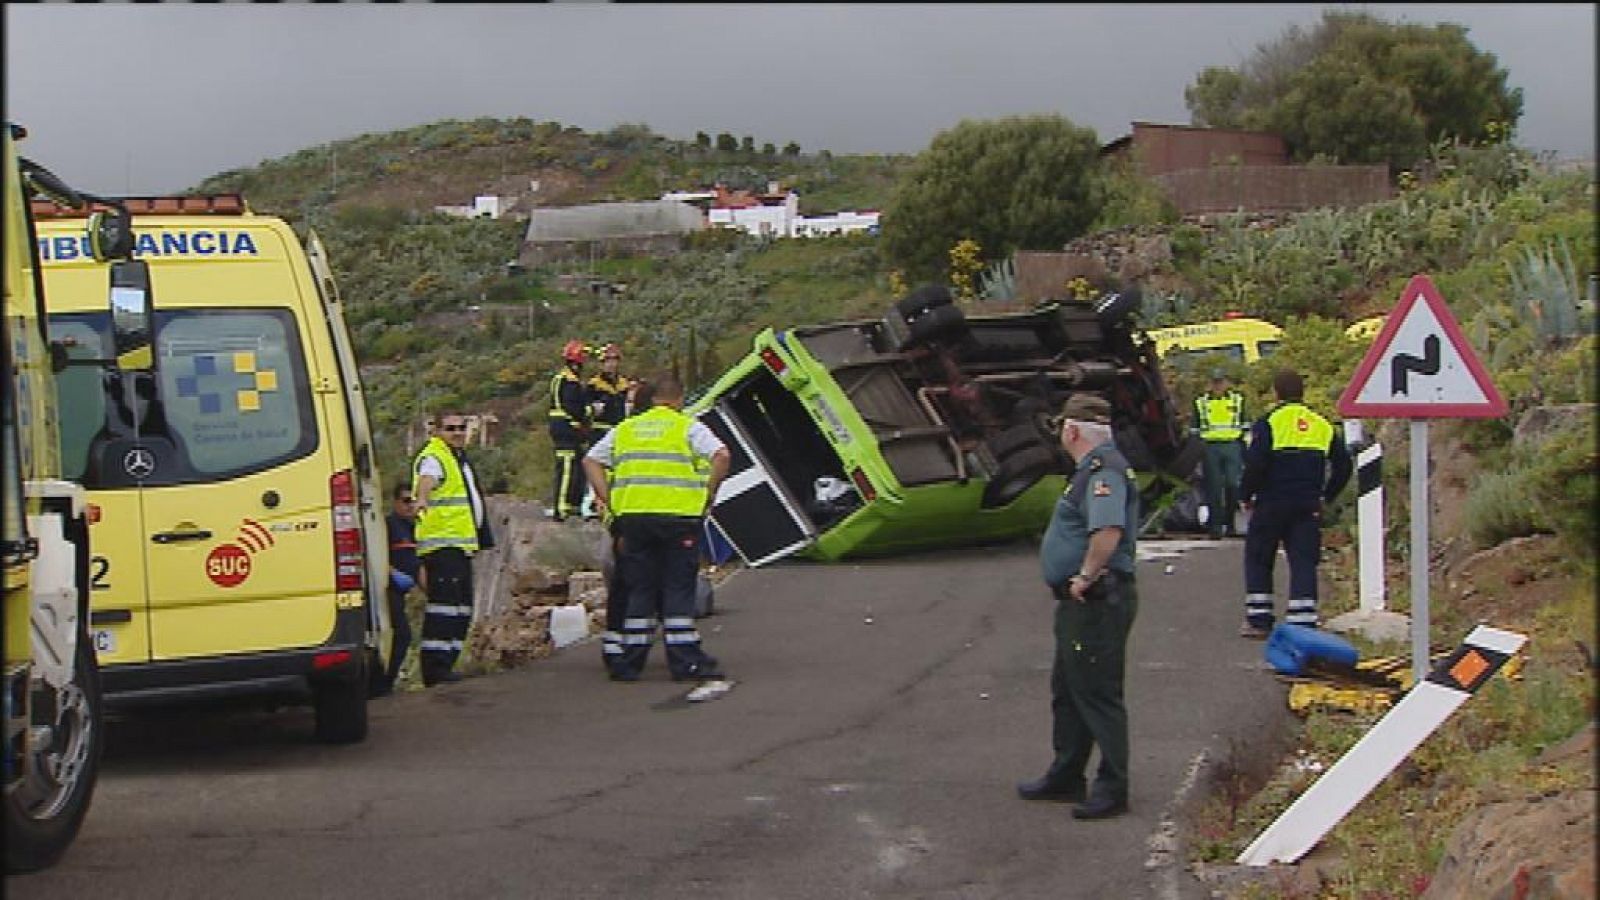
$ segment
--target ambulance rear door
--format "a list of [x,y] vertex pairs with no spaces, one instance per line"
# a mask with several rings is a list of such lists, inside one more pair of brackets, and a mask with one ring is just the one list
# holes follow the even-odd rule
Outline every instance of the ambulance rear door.
[[306,239],[305,248],[335,352],[355,459],[358,490],[357,499],[366,568],[366,592],[369,623],[368,643],[384,652],[388,651],[386,590],[389,576],[387,527],[384,515],[384,491],[376,459],[376,451],[354,350],[342,309],[342,302],[324,246],[315,232],[311,231]]

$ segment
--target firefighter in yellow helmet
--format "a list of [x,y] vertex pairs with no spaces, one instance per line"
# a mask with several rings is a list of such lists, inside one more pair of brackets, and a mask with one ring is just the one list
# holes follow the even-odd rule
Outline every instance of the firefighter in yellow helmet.
[[[629,414],[628,399],[633,383],[620,373],[621,349],[616,343],[607,343],[600,353],[600,370],[588,380],[586,384],[592,419],[592,433],[591,446],[600,440]],[[586,519],[592,516],[593,493],[591,489],[584,494],[583,513]]]
[[553,377],[550,384],[549,433],[554,451],[554,471],[552,516],[559,521],[578,512],[583,498],[584,485],[579,462],[587,446],[591,431],[591,417],[587,391],[581,373],[586,354],[584,343],[579,340],[569,340],[562,349],[563,366]]

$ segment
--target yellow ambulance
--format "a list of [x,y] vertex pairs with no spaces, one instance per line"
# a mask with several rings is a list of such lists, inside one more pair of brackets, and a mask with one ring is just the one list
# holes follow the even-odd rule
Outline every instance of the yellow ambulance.
[[1244,317],[1228,317],[1220,320],[1149,330],[1145,334],[1155,343],[1157,355],[1167,362],[1175,362],[1186,356],[1204,356],[1220,353],[1233,360],[1252,364],[1275,353],[1283,333],[1278,326],[1260,319]]
[[136,224],[136,256],[148,262],[153,289],[148,341],[154,352],[142,365],[105,366],[128,346],[127,323],[106,311],[106,268],[87,253],[79,212],[36,201],[37,234],[52,334],[68,348],[69,363],[58,375],[64,476],[87,487],[91,516],[91,630],[108,707],[241,694],[314,703],[318,739],[349,743],[366,737],[368,694],[390,644],[384,592],[388,576],[381,484],[355,359],[325,252],[314,233],[303,243],[280,218],[253,214],[239,195],[125,199]]

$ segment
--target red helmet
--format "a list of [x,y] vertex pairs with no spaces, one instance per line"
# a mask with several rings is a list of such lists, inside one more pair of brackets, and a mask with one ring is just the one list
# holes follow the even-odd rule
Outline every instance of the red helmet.
[[604,347],[601,353],[601,359],[620,359],[621,355],[621,349],[619,345],[615,343],[607,343]]
[[586,355],[584,342],[578,340],[570,340],[563,346],[562,355],[564,361],[571,363],[580,363],[584,361]]

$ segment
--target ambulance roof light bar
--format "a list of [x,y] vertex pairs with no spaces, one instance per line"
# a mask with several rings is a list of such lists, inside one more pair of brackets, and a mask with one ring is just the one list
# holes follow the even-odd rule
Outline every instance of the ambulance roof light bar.
[[[132,197],[121,200],[129,213],[138,216],[163,215],[247,215],[250,211],[241,194],[209,194],[203,195],[148,197]],[[48,200],[34,199],[30,204],[35,218],[83,218],[96,211],[107,211],[110,207],[94,202],[81,209],[71,209]]]

